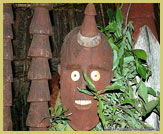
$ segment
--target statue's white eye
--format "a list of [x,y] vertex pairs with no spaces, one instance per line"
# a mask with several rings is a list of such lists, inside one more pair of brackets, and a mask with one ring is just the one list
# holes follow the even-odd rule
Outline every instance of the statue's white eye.
[[100,79],[100,73],[97,71],[93,71],[92,70],[91,75],[92,80],[97,81]]
[[80,73],[77,71],[73,71],[71,74],[71,78],[74,82],[75,81],[79,80],[80,76]]

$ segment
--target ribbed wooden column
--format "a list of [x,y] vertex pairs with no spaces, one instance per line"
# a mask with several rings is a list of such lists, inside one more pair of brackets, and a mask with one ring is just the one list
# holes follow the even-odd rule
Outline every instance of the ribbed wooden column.
[[12,59],[13,61],[13,53],[11,40],[13,39],[12,26],[13,22],[13,15],[12,8],[11,4],[4,4],[3,11],[3,46],[3,130],[6,131],[11,131],[12,129],[12,125],[11,112],[10,108],[12,105],[12,99],[11,82],[13,82],[12,70],[11,63]]
[[30,131],[46,131],[48,126],[50,125],[49,117],[48,102],[49,100],[50,102],[50,95],[48,83],[48,79],[51,79],[51,75],[49,66],[48,61],[49,58],[52,58],[52,56],[50,48],[49,37],[52,33],[52,28],[49,15],[49,10],[53,8],[53,4],[48,4],[42,3],[40,4],[31,4],[31,7],[34,8],[34,14],[30,27],[30,33],[33,34],[33,38],[30,49],[29,48],[28,56],[32,56],[32,61],[28,74],[28,78],[32,80],[31,85],[31,86],[27,102],[31,102],[29,111],[28,116],[26,121],[26,125],[29,126]]

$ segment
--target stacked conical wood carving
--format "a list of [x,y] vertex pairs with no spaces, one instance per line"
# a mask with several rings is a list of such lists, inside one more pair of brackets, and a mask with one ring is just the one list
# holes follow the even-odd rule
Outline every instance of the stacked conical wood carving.
[[14,21],[13,20],[13,15],[12,8],[11,4],[4,4],[3,7],[3,130],[6,131],[11,131],[12,129],[12,125],[11,112],[10,108],[12,105],[12,97],[11,82],[13,82],[12,69],[11,62],[13,59],[13,55],[12,44],[11,40],[13,39],[12,25]]
[[42,3],[40,4],[34,4],[30,5],[34,8],[34,13],[32,21],[30,27],[30,33],[33,34],[33,38],[30,49],[29,48],[28,56],[32,56],[32,61],[28,74],[28,79],[32,79],[31,86],[29,95],[27,101],[31,103],[28,115],[26,122],[27,125],[31,131],[45,131],[50,124],[49,118],[48,101],[50,101],[50,96],[48,83],[48,79],[51,79],[51,75],[49,66],[48,61],[49,58],[52,58],[52,56],[50,48],[49,37],[52,33],[52,28],[49,15],[49,10],[53,8],[53,4],[48,4]]

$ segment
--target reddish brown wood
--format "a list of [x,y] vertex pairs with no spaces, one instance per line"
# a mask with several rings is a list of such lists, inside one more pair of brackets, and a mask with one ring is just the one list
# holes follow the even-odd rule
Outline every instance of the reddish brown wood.
[[13,78],[12,71],[11,61],[9,60],[3,60],[3,73],[4,71],[3,76],[5,82],[13,82]]
[[11,86],[11,82],[7,82],[3,81],[3,98],[4,98],[3,102],[4,106],[10,106],[8,107],[12,106],[12,95]]
[[13,59],[12,45],[11,41],[13,38],[12,28],[13,18],[12,8],[11,4],[4,4],[3,7],[3,42],[3,130],[6,131],[11,131],[12,129],[12,124],[11,113],[10,106],[12,106],[12,95],[11,86],[11,82],[13,82],[13,78],[12,71],[11,62]]
[[34,8],[34,13],[32,21],[30,27],[30,33],[33,34],[33,38],[30,49],[29,48],[28,56],[32,56],[32,61],[28,74],[28,79],[32,80],[31,86],[28,98],[28,102],[31,102],[29,111],[28,116],[26,121],[26,125],[29,126],[29,130],[32,131],[45,131],[50,124],[49,117],[48,101],[50,100],[50,96],[48,83],[48,79],[51,79],[51,75],[49,66],[48,62],[48,58],[51,58],[52,56],[50,49],[49,37],[52,33],[52,27],[50,22],[49,11],[52,8],[53,4],[43,3],[39,4],[35,3],[30,6]]
[[[112,49],[110,47],[107,41],[107,37],[97,29],[95,18],[95,8],[93,4],[88,4],[86,8],[84,20],[81,27],[74,28],[66,37],[62,46],[61,55],[61,65],[58,69],[61,76],[60,85],[61,83],[61,99],[64,109],[68,108],[70,110],[65,114],[72,114],[69,118],[69,123],[72,128],[79,131],[85,131],[90,130],[97,125],[98,121],[99,122],[97,103],[93,96],[90,96],[83,93],[79,92],[77,88],[86,89],[87,86],[82,73],[84,71],[91,79],[93,83],[99,91],[105,88],[110,82],[113,77],[112,67],[113,59]],[[92,79],[91,74],[95,71],[99,71],[100,77],[96,82],[93,78],[98,75],[92,75],[94,76]]]
[[48,61],[48,59],[44,57],[33,57],[32,60],[32,64],[31,62],[30,68],[28,74],[28,78],[33,80],[34,78],[34,80],[41,79],[51,79],[51,75],[49,66]]
[[33,34],[37,34],[35,33],[39,34],[43,34],[50,35],[52,34],[52,30],[49,14],[49,9],[45,7],[41,7],[37,6],[39,7],[35,7],[35,11],[30,27],[30,33]]
[[4,38],[3,41],[3,59],[12,61],[13,59],[13,53],[12,46],[11,39]]
[[44,102],[33,102],[31,103],[28,115],[26,122],[27,126],[36,126],[34,127],[39,128],[41,127],[45,128],[50,125],[49,117],[48,102],[46,101]]
[[85,12],[85,16],[81,27],[80,31],[83,36],[91,37],[94,36],[98,34],[98,30],[96,26],[95,16],[96,14],[96,10],[93,4],[89,4],[86,8],[84,14]]
[[42,79],[44,80],[32,80],[30,91],[28,98],[28,100],[26,101],[31,102],[39,102],[50,101],[50,95],[49,91],[48,80],[44,79],[46,80]]
[[[60,90],[59,85],[60,77],[61,76],[57,73],[53,78],[51,86],[51,90],[52,94],[51,95],[50,106],[54,108],[56,104],[56,99],[57,101],[58,94]],[[56,109],[55,108],[55,110],[56,110]]]
[[6,106],[3,106],[3,131],[12,131],[12,125],[11,112],[10,107]]
[[35,34],[34,33],[33,38],[30,49],[29,50],[28,55],[34,57],[39,57],[37,56],[43,57],[52,58],[51,50],[50,49],[49,37],[48,35],[36,34]]
[[[139,31],[140,33],[140,28],[145,25],[147,25],[155,36],[158,41],[158,37],[155,21],[154,8],[154,4],[152,3],[132,3],[130,7],[129,8],[129,4],[124,4],[123,8],[122,6],[122,12],[125,20],[126,19],[128,23],[129,21],[133,22],[134,29],[133,38],[133,42],[135,43],[138,37]],[[129,15],[126,15],[127,14]]]

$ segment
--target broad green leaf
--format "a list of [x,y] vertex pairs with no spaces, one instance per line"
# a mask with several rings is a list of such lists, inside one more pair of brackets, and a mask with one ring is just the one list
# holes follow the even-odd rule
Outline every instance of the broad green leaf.
[[124,61],[124,57],[123,54],[119,61],[120,68],[121,74],[123,71],[123,67]]
[[125,57],[124,60],[124,64],[131,63],[129,62],[134,61],[134,57],[132,56],[127,56],[129,57]]
[[125,67],[123,70],[123,76],[126,76],[128,73],[129,75],[130,69]]
[[147,55],[145,51],[141,49],[135,49],[131,51],[139,58],[146,61],[147,59]]
[[109,85],[104,88],[104,91],[115,90],[119,90],[123,92],[124,92],[125,88],[126,87],[116,84],[118,83],[114,83],[111,85]]
[[56,111],[56,116],[59,116],[61,114],[63,109],[62,108],[62,104],[59,104]]
[[123,21],[123,18],[122,13],[120,8],[118,8],[116,12],[116,20],[119,25],[122,25]]
[[122,33],[121,29],[122,31],[121,26],[118,25],[116,30],[115,33],[114,33],[117,39],[117,41],[121,39],[122,39],[122,35],[121,31]]
[[128,57],[132,55],[128,52],[125,52],[125,56]]
[[96,87],[95,86],[91,81],[89,77],[87,76],[85,72],[83,72],[84,77],[86,81],[87,85],[89,88],[91,90],[95,92],[97,91]]
[[105,28],[105,31],[114,32],[116,31],[117,27],[117,26],[116,22],[110,22],[109,25],[108,24]]
[[134,28],[132,23],[131,20],[128,24],[128,26],[133,32],[134,30]]
[[103,110],[104,106],[102,105],[104,105],[103,101],[99,98],[98,103],[97,101],[98,109],[98,113],[104,127],[105,126],[105,122],[106,123],[104,114]]
[[94,95],[89,91],[85,89],[77,88],[79,91],[88,95],[92,95],[90,96]]
[[146,104],[148,101],[148,89],[142,80],[141,79],[140,84],[138,89],[138,93],[139,95],[145,102]]
[[120,105],[128,104],[132,104],[130,105],[135,106],[135,101],[137,100],[133,99],[126,99],[120,103],[122,104]]
[[129,97],[130,99],[134,99],[134,97],[135,99],[133,90],[130,86],[129,88]]
[[145,79],[146,79],[146,69],[136,58],[136,63],[137,71],[142,78]]
[[112,70],[113,70],[117,67],[119,63],[119,59],[117,53],[117,51],[113,50],[113,66]]
[[160,113],[160,101],[159,101],[157,106],[156,107],[157,111],[158,109],[159,115]]
[[125,119],[130,127],[133,128],[137,129],[141,129],[142,127],[138,120],[137,120],[134,118],[129,116],[125,116]]
[[66,131],[74,131],[67,122],[65,129],[63,130]]
[[124,36],[125,35],[128,29],[128,26],[126,26],[123,31]]
[[127,30],[126,35],[131,46],[132,42],[132,37],[130,32],[128,31]]
[[153,100],[144,105],[146,110],[146,113],[142,116],[146,116],[148,113],[152,112],[153,109],[158,105],[159,101],[160,100]]
[[60,123],[58,125],[57,123],[56,130],[59,131],[64,131],[65,127],[65,125]]
[[108,41],[109,44],[112,49],[112,50],[116,50],[118,53],[119,49],[116,45],[115,46],[114,39],[113,38],[109,38]]
[[148,92],[148,94],[153,95],[155,98],[156,96],[156,92],[152,89],[154,88],[148,87],[147,86]]
[[124,53],[124,49],[126,44],[125,43],[123,40],[120,44],[121,46],[120,45],[119,58],[120,59]]

